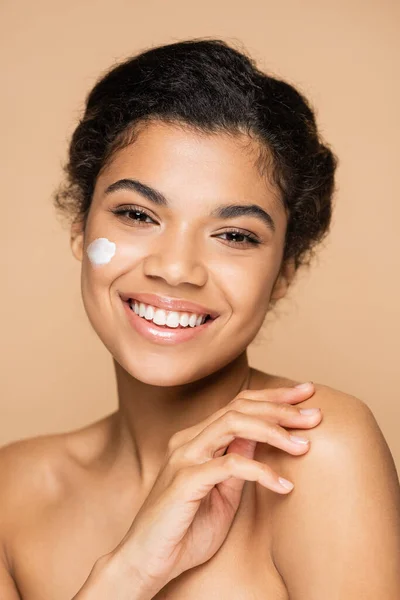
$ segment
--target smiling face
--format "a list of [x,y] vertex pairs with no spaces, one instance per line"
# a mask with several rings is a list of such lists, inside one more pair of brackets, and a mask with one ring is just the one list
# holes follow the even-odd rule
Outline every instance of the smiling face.
[[[287,269],[279,274],[283,253],[287,216],[274,190],[254,165],[256,154],[249,151],[249,138],[218,134],[206,136],[165,123],[153,122],[142,130],[134,143],[116,152],[111,162],[100,174],[97,180],[84,234],[73,225],[71,244],[75,257],[82,262],[81,286],[84,305],[90,322],[102,341],[120,365],[135,378],[152,385],[171,386],[192,382],[210,374],[225,366],[244,352],[263,324],[270,301],[283,296],[293,272]],[[142,333],[141,327],[150,325],[150,321],[135,315],[133,319],[141,319],[140,327],[132,325],[128,306],[120,296],[137,294],[148,293],[182,299],[202,305],[218,313],[218,317],[184,341],[164,344]],[[236,204],[236,210],[227,207]],[[238,210],[237,205],[247,208]]]

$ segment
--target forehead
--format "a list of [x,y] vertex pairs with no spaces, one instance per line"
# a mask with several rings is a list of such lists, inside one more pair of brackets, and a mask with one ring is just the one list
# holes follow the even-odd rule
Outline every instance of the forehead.
[[260,147],[258,143],[245,134],[214,133],[210,134],[197,131],[188,126],[155,121],[142,126],[135,137],[134,142],[115,152],[110,162],[102,171],[98,179],[102,189],[117,179],[135,177],[157,187],[172,198],[185,198],[189,192],[192,199],[197,192],[203,199],[246,198],[250,201],[267,202],[269,207],[274,206],[277,211],[284,212],[277,189],[266,175],[262,175],[255,163],[259,157]]

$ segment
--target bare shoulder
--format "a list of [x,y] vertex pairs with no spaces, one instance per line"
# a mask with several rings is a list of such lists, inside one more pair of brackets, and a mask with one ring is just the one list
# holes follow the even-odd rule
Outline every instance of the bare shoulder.
[[[281,496],[258,488],[264,497],[263,504],[274,513],[273,523],[277,530],[290,523],[290,515],[297,519],[299,510],[305,510],[313,504],[307,504],[310,498],[320,499],[322,495],[336,485],[350,485],[350,479],[354,478],[361,483],[361,478],[372,482],[378,471],[395,498],[399,498],[398,477],[393,457],[385,438],[373,413],[365,401],[351,394],[320,383],[314,382],[315,393],[295,407],[320,407],[322,412],[322,420],[315,428],[286,429],[295,435],[306,437],[310,440],[310,447],[307,453],[297,457],[267,444],[258,444],[255,458],[267,464],[278,474],[294,483],[295,488],[289,495]],[[302,382],[279,376],[266,376],[265,380],[269,387],[290,387]]]
[[372,441],[383,450],[387,446],[386,441],[373,413],[367,403],[362,399],[351,394],[320,383],[314,382],[315,392],[311,397],[296,406],[321,408],[322,414],[322,420],[319,425],[311,429],[294,429],[290,431],[309,437],[315,448],[314,453],[309,452],[304,458],[309,455],[316,459],[322,454],[332,450],[337,458],[341,448],[344,452],[365,450],[365,443],[369,448]]
[[62,483],[57,474],[62,472],[62,436],[51,435],[34,437],[11,442],[0,447],[0,546],[1,554],[0,581],[11,598],[17,597],[11,575],[13,561],[8,551],[15,532],[20,528],[26,528],[40,516],[41,510],[50,503],[56,502],[62,492]]
[[[295,434],[304,435],[310,439],[311,445],[308,453],[300,457],[285,456],[285,466],[290,470],[295,467],[294,476],[307,478],[304,483],[319,487],[321,483],[317,475],[320,470],[333,469],[333,473],[338,472],[351,475],[368,475],[368,468],[373,476],[374,462],[371,458],[372,450],[377,464],[385,465],[389,479],[396,484],[397,474],[393,458],[385,438],[373,413],[365,401],[353,395],[320,383],[314,383],[315,393],[308,399],[300,404],[305,407],[320,407],[322,411],[322,420],[319,425],[311,429],[292,429]],[[353,471],[359,465],[357,473]]]
[[[339,589],[347,597],[367,597],[363,573],[369,572],[370,597],[378,597],[384,586],[394,592],[387,598],[398,597],[399,585],[398,558],[400,554],[400,487],[394,460],[384,436],[370,408],[362,399],[332,387],[314,382],[315,394],[297,406],[321,407],[323,420],[313,429],[290,429],[293,433],[307,437],[311,442],[308,452],[300,456],[295,456],[277,449],[264,448],[259,456],[281,476],[293,481],[295,487],[289,494],[281,495],[261,491],[262,505],[270,515],[271,535],[271,553],[276,567],[286,585],[290,598],[339,598]],[[294,385],[298,382],[279,377],[276,387]],[[352,564],[352,570],[342,569],[346,561]],[[374,551],[375,547],[381,548],[379,554]],[[333,557],[340,557],[340,561],[334,562]]]
[[73,476],[77,469],[89,469],[101,456],[106,446],[110,418],[105,418],[79,429],[57,434],[40,435],[11,442],[0,448],[0,480],[1,492],[0,496],[6,504],[11,500],[11,505],[21,508],[26,503],[45,500],[51,502],[60,498],[72,482]]
[[[319,407],[322,411],[323,418],[320,424],[315,428],[306,430],[300,429],[294,430],[300,435],[306,435],[311,439],[320,439],[329,442],[328,431],[336,436],[347,435],[350,431],[352,435],[358,432],[362,435],[367,424],[379,435],[380,429],[372,412],[366,402],[355,396],[345,392],[317,382],[313,382],[315,391],[312,396],[294,406],[301,407]],[[256,387],[261,388],[265,383],[265,387],[292,387],[302,382],[278,375],[270,375],[254,369],[255,375]]]
[[15,514],[26,515],[32,506],[44,499],[53,500],[61,493],[61,480],[59,476],[62,471],[62,466],[65,461],[65,437],[61,435],[43,435],[10,442],[0,448],[0,471],[1,507],[4,515],[5,510],[8,515],[11,511]]
[[[295,405],[297,407],[320,407],[322,412],[322,420],[316,427],[303,429],[288,429],[291,433],[309,438],[311,442],[310,450],[302,456],[294,456],[277,449],[263,445],[262,450],[266,452],[269,459],[279,460],[279,466],[285,469],[286,475],[295,477],[321,460],[326,460],[328,452],[332,454],[332,459],[343,467],[343,459],[349,454],[362,452],[370,449],[372,443],[376,451],[382,452],[387,460],[393,464],[393,459],[382,432],[373,413],[365,401],[351,394],[314,381],[314,394],[302,402]],[[260,382],[265,375],[265,381],[268,387],[291,387],[302,382],[281,376],[264,374],[258,370]]]
[[112,419],[112,415],[78,429],[69,431],[64,433],[41,435],[11,442],[0,448],[0,498],[1,508],[11,516],[11,512],[15,515],[28,515],[35,512],[40,504],[46,504],[58,502],[74,488],[78,472],[87,472],[100,461],[107,447],[108,433]]

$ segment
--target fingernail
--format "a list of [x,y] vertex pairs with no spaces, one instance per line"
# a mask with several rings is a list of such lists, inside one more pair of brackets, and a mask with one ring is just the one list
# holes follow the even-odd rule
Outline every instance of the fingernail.
[[305,409],[299,409],[299,411],[301,414],[308,415],[312,415],[316,414],[320,412],[320,409],[318,408],[309,408]]
[[307,382],[305,383],[298,384],[295,386],[294,387],[301,390],[305,390],[311,388],[313,383],[314,382]]
[[289,437],[291,441],[301,444],[308,444],[309,442],[309,440],[305,438],[297,436],[291,435]]
[[279,482],[281,485],[287,489],[292,489],[294,486],[295,485],[291,482],[281,477],[279,477]]

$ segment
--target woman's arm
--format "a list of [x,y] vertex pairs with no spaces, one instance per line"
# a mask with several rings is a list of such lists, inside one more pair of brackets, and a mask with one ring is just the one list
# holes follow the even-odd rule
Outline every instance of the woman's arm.
[[286,585],[291,600],[321,600],[332,600],[358,598],[365,600],[397,600],[400,596],[400,487],[392,455],[372,412],[361,400],[324,386],[321,392],[332,395],[328,403],[319,402],[324,412],[324,425],[311,432],[313,447],[296,472],[296,487],[279,508],[273,553],[275,563]]
[[[85,583],[72,600],[109,600],[112,598],[118,598],[118,600],[150,600],[154,597],[154,592],[147,590],[140,578],[140,573],[139,566],[135,571],[133,555],[129,573],[127,573],[124,566],[118,563],[118,557],[112,558],[108,555],[102,557],[96,562]],[[11,596],[9,600],[15,600]]]

